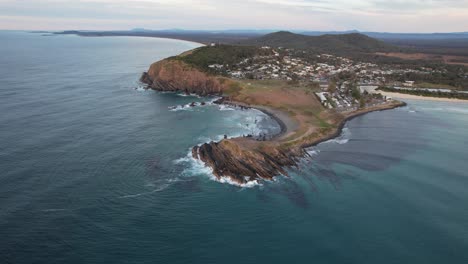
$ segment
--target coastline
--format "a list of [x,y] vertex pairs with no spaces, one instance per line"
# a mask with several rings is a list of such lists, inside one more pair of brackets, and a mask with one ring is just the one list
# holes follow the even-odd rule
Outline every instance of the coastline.
[[[333,133],[327,136],[322,137],[308,144],[303,145],[300,147],[304,149],[316,146],[321,143],[331,140],[340,136],[344,127],[348,121],[350,121],[358,117],[365,115],[369,113],[395,109],[401,107],[407,106],[407,102],[399,102],[399,100],[396,104],[388,105],[377,106],[372,108],[359,110],[352,112],[348,115],[342,120],[340,122]],[[253,106],[247,106],[243,103],[239,102],[234,102],[230,103],[223,103],[229,105],[241,105],[250,108],[258,110],[269,116],[273,119],[279,124],[281,128],[281,132],[275,135],[272,135],[272,138],[268,141],[273,141],[280,138],[288,133],[293,132],[298,128],[296,127],[292,127],[287,125],[294,121],[283,112],[281,116],[277,114],[281,110],[275,110],[269,107],[255,105]]]
[[390,101],[379,105],[346,112],[329,111],[325,109],[315,95],[307,91],[302,87],[292,87],[287,83],[273,83],[249,85],[233,91],[239,84],[234,81],[223,79],[219,79],[187,65],[180,61],[168,59],[152,64],[148,72],[144,72],[140,80],[153,90],[192,93],[202,96],[225,95],[214,103],[258,110],[269,116],[279,124],[281,131],[275,135],[270,135],[266,138],[243,137],[227,138],[198,145],[192,148],[192,157],[202,162],[212,169],[213,175],[219,180],[226,178],[241,185],[260,180],[273,180],[277,175],[288,175],[287,168],[297,167],[301,159],[307,156],[306,148],[337,137],[341,134],[346,122],[356,117],[370,112],[387,110],[406,105],[398,101]]
[[[198,146],[193,147],[192,152],[192,157],[197,160],[201,161],[211,168],[214,176],[219,180],[226,178],[240,186],[260,180],[272,180],[277,176],[281,175],[288,176],[287,168],[297,167],[301,159],[308,156],[306,149],[340,136],[347,121],[371,112],[388,110],[404,106],[407,104],[399,101],[393,101],[384,105],[380,105],[343,114],[343,118],[336,123],[336,125],[325,130],[318,128],[310,134],[307,134],[307,138],[298,137],[299,140],[290,140],[283,138],[286,131],[290,130],[293,134],[298,132],[287,125],[290,120],[280,116],[275,112],[280,110],[269,111],[262,106],[245,106],[247,107],[259,110],[275,119],[282,127],[282,132],[272,139],[263,141],[250,138],[239,137],[226,139],[216,142],[211,142]],[[228,103],[220,102],[227,105],[240,105],[231,101]]]
[[352,120],[355,118],[366,115],[366,114],[374,112],[378,112],[395,109],[401,107],[407,106],[407,102],[399,102],[398,104],[386,106],[387,107],[379,107],[368,109],[364,111],[360,112],[352,113],[343,119],[335,130],[331,135],[318,139],[312,143],[308,144],[302,146],[304,149],[316,146],[321,143],[334,139],[340,136],[347,122]]
[[[231,101],[227,102],[223,102],[221,103],[230,106],[242,106],[248,108],[259,110],[273,119],[280,125],[281,131],[275,135],[270,135],[273,137],[269,141],[273,141],[279,139],[285,135],[289,133],[294,132],[298,128],[298,124],[293,125],[292,127],[291,123],[298,123],[290,117],[285,113],[267,106],[253,105],[248,105],[244,103],[236,101]],[[329,140],[336,138],[340,136],[344,127],[348,121],[350,121],[355,118],[365,115],[372,112],[378,112],[382,111],[395,109],[401,107],[407,106],[407,102],[394,101],[396,104],[375,106],[371,108],[358,110],[351,112],[347,115],[340,122],[333,133],[327,136],[318,139],[311,143],[300,146],[304,149],[312,147]]]
[[389,92],[379,91],[382,95],[396,99],[400,99],[421,100],[430,101],[449,102],[464,103],[468,103],[468,100],[465,100],[453,98],[433,97],[425,96],[421,96],[408,94],[400,93]]
[[[198,40],[193,39],[193,38],[181,36],[174,36],[154,35],[150,35],[128,34],[121,34],[115,33],[117,34],[103,34],[103,32],[82,32],[78,31],[76,32],[72,32],[68,33],[62,32],[42,32],[45,33],[50,33],[56,35],[73,35],[81,37],[86,37],[91,38],[95,37],[99,38],[106,37],[130,37],[149,38],[166,39],[170,40],[183,41],[198,44],[202,46],[206,46],[211,42],[208,42],[204,43]],[[34,32],[29,32],[32,33],[36,33]]]
[[280,110],[276,110],[270,107],[258,105],[249,105],[242,102],[236,101],[223,101],[222,104],[229,106],[239,106],[251,109],[255,109],[263,113],[271,118],[277,122],[280,127],[280,132],[276,134],[272,135],[269,141],[278,139],[289,133],[294,132],[298,125],[296,121],[291,118],[285,113],[281,112]]

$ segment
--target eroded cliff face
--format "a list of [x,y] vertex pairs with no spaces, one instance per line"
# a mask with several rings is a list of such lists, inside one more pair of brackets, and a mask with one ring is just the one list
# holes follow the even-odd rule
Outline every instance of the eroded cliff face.
[[265,179],[272,180],[274,176],[281,175],[287,175],[286,167],[296,166],[299,158],[307,154],[301,148],[284,150],[278,147],[276,143],[272,142],[260,142],[246,138],[238,138],[234,139],[226,139],[219,142],[212,142],[197,146],[192,149],[192,154],[194,158],[200,160],[213,169],[213,174],[219,179],[222,177],[228,177],[233,181],[239,184],[244,184],[253,181]]
[[224,79],[209,75],[179,60],[173,59],[166,59],[152,64],[147,72],[142,74],[140,81],[147,84],[150,88],[161,91],[179,91],[196,94],[203,96],[208,95],[222,94],[224,90],[228,89],[229,81]]

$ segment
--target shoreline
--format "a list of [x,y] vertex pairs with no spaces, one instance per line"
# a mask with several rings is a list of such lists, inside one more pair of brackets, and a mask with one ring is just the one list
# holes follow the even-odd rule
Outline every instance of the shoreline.
[[[195,40],[191,40],[188,38],[181,37],[165,36],[146,35],[124,34],[109,34],[107,35],[99,34],[100,32],[95,33],[93,32],[75,32],[71,33],[57,32],[42,32],[42,34],[47,33],[49,33],[55,35],[73,35],[81,37],[90,38],[97,37],[95,38],[110,37],[130,37],[149,38],[164,39],[180,41],[193,43],[198,44],[202,46],[206,46],[210,43],[203,43]],[[28,32],[33,34],[36,32]]]
[[378,107],[374,109],[368,109],[370,110],[355,113],[348,116],[343,119],[335,130],[331,135],[318,139],[314,142],[301,146],[304,149],[310,148],[318,145],[327,141],[334,139],[338,137],[342,134],[343,128],[345,127],[346,123],[358,117],[363,116],[369,113],[375,112],[379,112],[388,110],[392,110],[400,107],[404,107],[407,106],[407,102],[400,102],[399,104],[391,105],[389,105],[385,107]]
[[402,93],[390,92],[379,91],[382,95],[396,99],[403,99],[417,100],[432,101],[447,102],[464,103],[468,103],[468,100],[459,99],[453,98],[435,97],[425,96],[421,96],[409,94]]
[[[280,175],[288,176],[287,168],[297,167],[300,160],[308,156],[307,149],[340,136],[347,122],[355,118],[371,112],[389,110],[408,105],[405,103],[397,100],[384,104],[354,111],[341,113],[341,117],[334,126],[324,130],[318,128],[314,131],[309,130],[306,139],[301,134],[297,140],[287,138],[291,135],[295,135],[304,125],[301,121],[291,117],[284,110],[262,105],[254,105],[238,101],[232,101],[225,97],[221,97],[214,104],[258,110],[272,118],[279,124],[281,131],[267,140],[258,140],[246,137],[235,137],[218,141],[213,141],[192,147],[192,157],[196,160],[203,162],[206,166],[211,168],[213,176],[220,180],[226,178],[240,186],[261,180],[270,181]],[[157,91],[164,91],[163,89],[151,88]],[[205,97],[206,94],[200,96]]]
[[[309,148],[319,145],[319,144],[336,138],[340,136],[344,127],[348,121],[350,121],[358,117],[363,116],[369,113],[385,111],[407,106],[407,102],[397,101],[393,101],[397,104],[376,106],[372,108],[359,110],[352,112],[343,119],[339,123],[334,132],[321,138],[317,138],[314,142],[300,146],[303,150]],[[279,124],[281,129],[280,133],[273,135],[271,139],[267,140],[272,142],[280,138],[285,135],[289,132],[294,132],[296,128],[292,128],[286,124],[291,124],[292,118],[288,117],[286,113],[282,113],[283,117],[281,117],[277,114],[282,110],[275,110],[269,107],[263,106],[253,105],[246,105],[245,103],[234,101],[225,102],[221,103],[223,104],[231,106],[242,106],[247,108],[254,109],[258,110],[269,116],[273,119]]]
[[[331,130],[323,131],[318,130],[311,135],[315,135],[303,142],[299,141],[290,143],[277,137],[284,136],[285,131],[292,130],[291,132],[297,132],[286,125],[289,120],[283,119],[274,112],[282,113],[279,110],[269,111],[262,106],[250,106],[246,107],[259,110],[275,119],[283,127],[282,132],[274,138],[264,141],[260,141],[250,138],[239,137],[228,139],[224,139],[217,142],[213,141],[202,145],[193,147],[192,152],[192,157],[203,162],[212,169],[214,176],[218,179],[227,178],[240,185],[246,184],[260,180],[271,180],[280,175],[288,176],[287,168],[297,167],[300,161],[308,156],[307,148],[315,146],[321,143],[335,138],[340,136],[347,122],[355,118],[371,112],[389,110],[408,105],[404,102],[396,101],[390,103],[359,110],[352,112],[344,113],[342,118]],[[220,103],[232,105],[236,105],[235,102],[226,103],[221,101]]]
[[[276,110],[266,106],[254,105],[248,105],[242,102],[234,101],[223,101],[221,104],[238,107],[239,106],[244,107],[248,109],[254,109],[259,111],[263,113],[271,118],[277,122],[280,127],[280,132],[271,136],[270,134],[271,138],[267,141],[271,141],[279,138],[285,135],[289,132],[295,131],[295,127],[292,126],[292,123],[296,123],[292,118],[288,117],[286,113],[279,113],[280,110]],[[293,125],[297,127],[297,124]]]

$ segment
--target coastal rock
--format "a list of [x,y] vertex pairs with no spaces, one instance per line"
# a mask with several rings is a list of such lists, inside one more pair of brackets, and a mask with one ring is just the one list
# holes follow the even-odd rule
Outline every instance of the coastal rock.
[[230,81],[221,77],[211,76],[201,71],[196,68],[176,59],[165,59],[151,65],[148,71],[143,73],[140,79],[140,81],[148,85],[151,89],[162,91],[176,91],[195,94],[203,96],[210,95],[219,95],[229,87]]
[[[238,138],[234,139],[226,139],[219,142],[212,142],[197,146],[192,149],[192,157],[200,160],[213,169],[213,173],[217,178],[226,177],[239,184],[243,184],[260,179],[271,180],[276,176],[281,174],[287,176],[287,172],[284,168],[296,166],[299,158],[305,155],[305,151],[301,149],[291,150],[285,150],[269,144],[261,144],[254,140],[246,138]],[[255,143],[255,147],[251,146]]]

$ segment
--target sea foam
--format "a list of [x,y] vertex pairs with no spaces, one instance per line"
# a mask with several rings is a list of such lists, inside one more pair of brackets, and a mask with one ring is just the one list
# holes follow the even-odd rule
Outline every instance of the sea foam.
[[202,161],[198,159],[193,158],[192,155],[191,148],[186,157],[180,158],[174,161],[175,164],[181,164],[186,163],[184,164],[188,167],[182,171],[182,175],[186,177],[193,177],[202,175],[208,177],[209,179],[219,183],[232,185],[237,187],[246,188],[252,188],[258,186],[263,186],[260,182],[256,180],[248,182],[244,184],[240,184],[232,180],[228,177],[221,177],[218,179],[214,174],[212,168],[208,166]]

